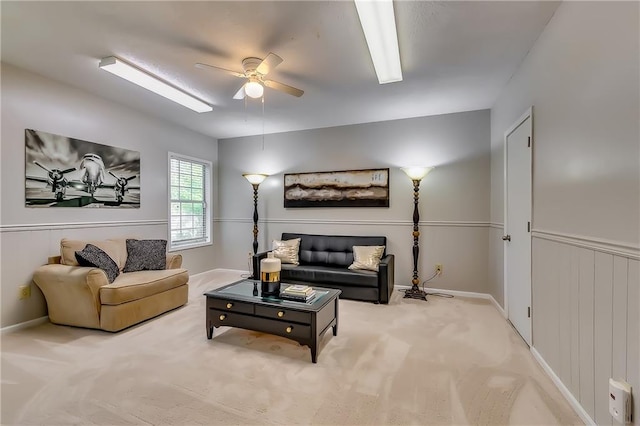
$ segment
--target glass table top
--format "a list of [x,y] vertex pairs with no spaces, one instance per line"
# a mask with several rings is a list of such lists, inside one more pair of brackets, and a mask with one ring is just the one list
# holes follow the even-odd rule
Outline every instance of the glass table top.
[[[246,300],[252,302],[260,302],[266,304],[271,304],[281,306],[300,307],[313,308],[321,306],[327,301],[329,295],[338,294],[342,292],[339,290],[314,287],[316,291],[316,296],[311,300],[307,302],[286,300],[273,296],[262,296],[261,291],[261,282],[252,280],[245,279],[205,293],[203,294],[207,296],[215,296],[230,297],[240,300]],[[288,283],[281,283],[282,288],[287,287]]]

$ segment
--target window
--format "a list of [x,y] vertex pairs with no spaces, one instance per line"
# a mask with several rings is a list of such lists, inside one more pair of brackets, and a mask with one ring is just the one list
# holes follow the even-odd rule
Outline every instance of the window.
[[196,247],[211,244],[211,162],[180,155],[173,153],[169,153],[169,250],[177,250]]

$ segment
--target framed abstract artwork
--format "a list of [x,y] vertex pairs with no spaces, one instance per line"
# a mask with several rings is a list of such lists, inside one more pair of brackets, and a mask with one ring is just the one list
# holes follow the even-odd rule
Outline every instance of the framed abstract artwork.
[[284,208],[311,207],[389,207],[389,168],[372,169],[318,172],[292,173],[284,175]]

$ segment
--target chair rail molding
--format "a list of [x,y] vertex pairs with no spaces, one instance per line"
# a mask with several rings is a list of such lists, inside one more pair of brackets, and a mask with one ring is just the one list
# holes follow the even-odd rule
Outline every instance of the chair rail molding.
[[156,225],[166,226],[168,222],[165,218],[161,220],[139,220],[117,221],[85,222],[53,223],[22,224],[8,225],[0,225],[0,233],[11,232],[38,231],[45,231],[63,229],[94,228],[111,227],[143,226]]
[[579,247],[590,249],[601,252],[636,260],[640,260],[640,244],[636,244],[587,236],[563,233],[549,230],[532,229],[532,237],[566,244]]
[[[313,218],[307,219],[294,219],[276,218],[259,219],[259,223],[269,224],[271,223],[280,224],[311,224],[334,225],[346,225],[350,226],[357,225],[363,225],[361,226],[372,225],[401,226],[413,226],[413,222],[408,220],[354,220],[332,219],[317,219]],[[479,221],[420,221],[419,226],[460,227],[489,227],[491,222]],[[223,223],[227,222],[234,223],[253,223],[251,218],[214,218],[214,222]]]

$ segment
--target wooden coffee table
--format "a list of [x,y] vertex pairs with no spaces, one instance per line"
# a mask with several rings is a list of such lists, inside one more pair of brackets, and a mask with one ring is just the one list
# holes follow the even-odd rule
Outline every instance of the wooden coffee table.
[[274,297],[262,297],[260,293],[260,282],[245,279],[211,291],[204,293],[207,298],[206,309],[206,320],[207,338],[212,339],[214,327],[226,326],[247,329],[276,335],[291,339],[310,348],[313,363],[317,362],[318,343],[323,334],[332,326],[333,336],[337,336],[338,322],[338,305],[340,290],[325,288],[316,288],[316,297],[308,303],[289,301]]

